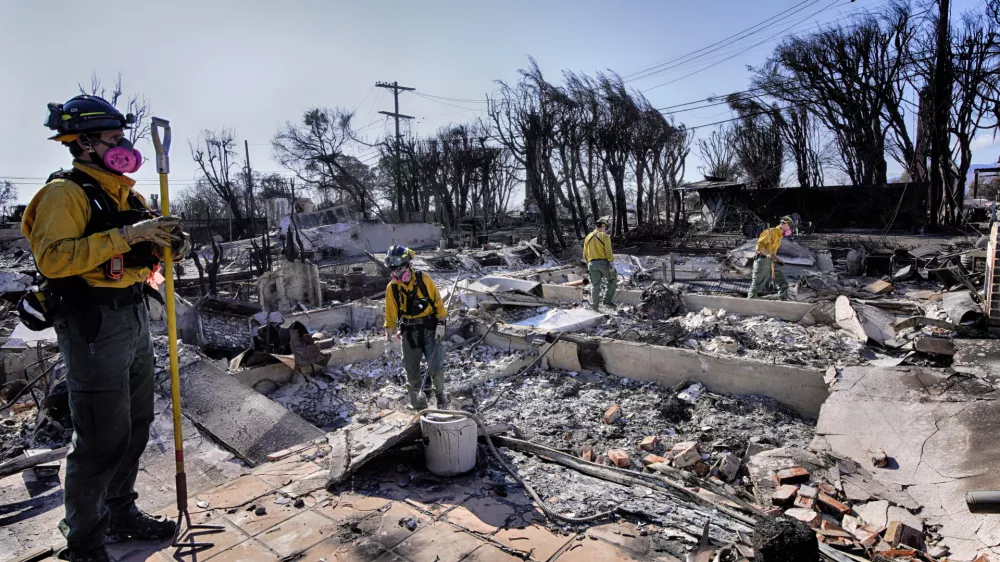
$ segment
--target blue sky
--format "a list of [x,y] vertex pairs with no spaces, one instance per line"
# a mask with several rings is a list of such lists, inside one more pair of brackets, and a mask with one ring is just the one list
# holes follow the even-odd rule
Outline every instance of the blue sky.
[[[394,81],[418,90],[401,96],[401,112],[419,117],[411,126],[424,135],[448,123],[474,119],[484,104],[428,99],[417,94],[481,100],[498,79],[513,81],[531,54],[552,81],[565,69],[590,73],[610,68],[624,75],[707,46],[789,9],[787,17],[735,46],[709,53],[693,62],[633,83],[659,108],[744,89],[748,82],[747,65],[762,63],[783,32],[804,32],[860,9],[884,7],[887,0],[756,0],[679,1],[515,0],[496,2],[445,0],[340,2],[312,0],[259,1],[185,0],[101,5],[58,0],[23,2],[7,1],[0,22],[0,83],[4,84],[5,134],[0,139],[0,178],[14,178],[23,201],[32,196],[48,173],[68,164],[68,151],[51,141],[42,123],[48,101],[63,101],[76,94],[76,81],[87,83],[93,70],[107,82],[121,69],[126,90],[146,93],[156,115],[170,119],[174,134],[171,183],[178,190],[194,182],[195,168],[186,142],[204,129],[235,128],[239,140],[249,140],[253,167],[262,171],[282,171],[271,158],[269,141],[278,126],[313,106],[357,108],[356,124],[374,136],[390,129],[378,110],[393,110],[390,93],[373,87],[376,81]],[[677,114],[677,120],[693,127],[728,118],[730,112],[721,106]],[[976,163],[995,162],[1000,146],[987,137],[977,140]],[[155,168],[150,163],[136,174],[142,193],[156,192]],[[954,0],[954,14],[973,7],[979,0]],[[697,177],[698,158],[694,153],[688,163],[688,177]],[[151,145],[138,146],[146,154],[152,154]]]

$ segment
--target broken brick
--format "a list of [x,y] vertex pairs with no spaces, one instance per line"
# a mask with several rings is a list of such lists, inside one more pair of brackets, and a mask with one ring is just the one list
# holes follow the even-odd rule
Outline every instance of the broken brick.
[[622,415],[622,411],[619,405],[616,404],[607,409],[603,416],[603,422],[610,425],[616,422],[621,419]]
[[873,524],[866,524],[853,531],[855,537],[863,546],[871,546],[877,541],[879,536],[885,529],[884,527],[877,526]]
[[582,448],[581,453],[581,459],[588,462],[593,462],[595,459],[595,454],[593,448],[593,446],[589,444],[585,444]]
[[690,442],[683,442],[676,445],[672,448],[671,453],[673,457],[674,466],[681,468],[685,468],[693,466],[702,460],[700,450],[697,442],[692,441]]
[[842,532],[849,535],[834,519],[827,515],[821,515],[820,529],[826,531],[838,532]]
[[819,493],[817,500],[821,506],[835,514],[842,515],[850,514],[851,508],[839,501],[824,493]]
[[921,532],[908,525],[899,521],[890,521],[885,529],[884,538],[894,548],[899,546],[910,547],[917,549],[923,549],[923,537]]
[[642,462],[644,466],[648,466],[653,464],[662,463],[667,463],[670,461],[663,457],[654,454],[650,454],[643,457]]
[[890,283],[883,280],[878,280],[866,287],[866,290],[876,295],[880,295],[888,292],[893,289],[893,285]]
[[814,511],[800,508],[793,508],[786,511],[785,515],[800,521],[804,523],[811,528],[815,529],[819,527],[821,519],[820,514]]
[[613,449],[608,451],[608,459],[615,465],[619,467],[630,467],[630,460],[628,455],[625,451],[618,449]]
[[824,483],[819,483],[818,486],[819,490],[827,494],[828,495],[832,496],[836,495],[836,488],[830,484]]
[[888,457],[883,449],[874,449],[876,450],[869,451],[869,453],[873,466],[881,468],[887,466],[888,462]]
[[728,482],[735,479],[741,466],[741,462],[738,456],[731,453],[727,453],[721,457],[717,465],[717,473],[721,476],[724,481]]
[[786,484],[794,484],[809,481],[809,472],[804,468],[796,466],[778,471],[775,476],[776,480],[779,485]]
[[862,525],[861,521],[857,518],[853,516],[849,515],[845,515],[842,519],[841,524],[844,529],[849,532],[853,533],[857,529],[861,527]]
[[804,509],[815,510],[816,500],[805,496],[800,495],[794,499],[794,507],[802,508]]
[[699,459],[692,467],[693,471],[700,477],[704,478],[709,474],[711,470],[709,466],[705,463]]
[[640,442],[639,447],[641,450],[649,452],[653,451],[659,443],[659,438],[656,436],[647,436]]
[[819,490],[817,486],[804,484],[799,487],[799,495],[808,498],[815,500],[818,496]]
[[780,485],[772,495],[771,500],[772,504],[778,506],[791,506],[796,497],[798,490],[794,485]]

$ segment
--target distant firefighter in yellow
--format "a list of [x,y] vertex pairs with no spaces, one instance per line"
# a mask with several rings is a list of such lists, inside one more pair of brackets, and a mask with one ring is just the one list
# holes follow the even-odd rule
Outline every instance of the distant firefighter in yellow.
[[782,240],[793,233],[794,225],[793,219],[787,215],[781,218],[778,226],[764,230],[759,236],[756,246],[756,254],[753,266],[751,287],[748,294],[748,298],[757,298],[769,279],[773,279],[774,283],[778,290],[778,300],[788,300],[789,286],[782,267],[784,264],[777,256]]

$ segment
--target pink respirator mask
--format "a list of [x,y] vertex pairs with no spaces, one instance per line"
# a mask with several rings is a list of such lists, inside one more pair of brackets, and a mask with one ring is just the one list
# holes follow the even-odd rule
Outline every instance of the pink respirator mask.
[[401,271],[393,271],[391,276],[395,279],[404,283],[408,283],[410,281],[412,273],[410,268],[406,268]]
[[143,160],[141,153],[133,147],[132,143],[127,139],[123,137],[117,143],[113,145],[102,140],[97,141],[109,147],[103,157],[103,162],[106,167],[111,170],[122,174],[135,172],[141,167]]

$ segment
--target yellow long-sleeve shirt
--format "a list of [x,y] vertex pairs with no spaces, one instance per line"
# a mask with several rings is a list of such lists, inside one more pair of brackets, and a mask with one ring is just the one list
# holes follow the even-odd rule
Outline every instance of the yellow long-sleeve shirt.
[[[414,316],[402,315],[405,319],[425,318],[435,312],[438,320],[446,319],[447,313],[444,304],[435,283],[427,273],[414,272],[409,282],[405,284],[395,279],[391,280],[386,289],[385,300],[385,317],[384,328],[390,328],[395,329],[402,310],[407,308],[407,295],[415,292],[415,298],[427,298],[433,305],[425,308],[423,312]],[[422,282],[427,294],[420,290],[420,286],[415,288],[417,275],[422,275]],[[394,284],[398,289],[400,300],[398,307],[395,299],[393,288]]]
[[[124,287],[145,281],[150,272],[149,268],[126,268],[119,280],[106,279],[101,265],[112,257],[129,251],[130,247],[117,228],[83,237],[90,215],[90,202],[80,186],[66,179],[55,179],[44,186],[34,197],[24,211],[21,228],[28,240],[40,274],[50,279],[80,276],[92,287]],[[76,160],[72,165],[87,174],[117,202],[119,211],[130,209],[127,199],[135,183],[131,178],[111,174]],[[144,199],[136,193],[144,205]]]
[[777,226],[778,227],[768,228],[761,233],[756,244],[756,251],[761,254],[771,257],[776,257],[784,236],[781,227]]
[[583,248],[583,255],[586,262],[589,262],[595,259],[604,259],[610,262],[614,261],[610,236],[605,232],[599,230],[595,230],[585,237]]

